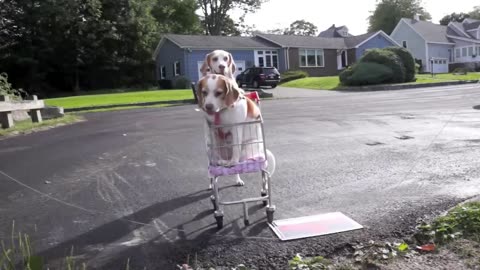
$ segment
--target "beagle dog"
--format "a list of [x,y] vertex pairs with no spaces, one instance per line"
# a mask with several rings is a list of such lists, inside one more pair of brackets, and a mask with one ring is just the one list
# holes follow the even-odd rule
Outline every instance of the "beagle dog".
[[[238,88],[237,81],[236,83],[235,73],[237,69],[236,65],[232,56],[229,52],[222,50],[215,50],[205,56],[205,60],[203,64],[200,69],[202,76],[206,76],[208,74],[216,74],[223,75],[231,80],[234,85]],[[243,93],[243,89],[238,89]]]
[[[206,120],[205,125],[226,125],[252,121],[261,119],[261,113],[259,108],[255,102],[243,95],[241,89],[228,78],[226,76],[214,74],[206,74],[197,84],[198,107],[205,113]],[[216,141],[214,142],[206,142],[215,145],[229,145],[226,149],[222,147],[215,153],[209,153],[214,161],[221,166],[232,166],[250,158],[264,154],[263,144],[259,143],[256,144],[248,143],[262,138],[261,129],[256,125],[253,131],[241,125],[238,126],[218,128],[215,132],[214,136],[206,136]],[[269,167],[273,168],[270,174],[274,174],[275,162],[273,155],[267,150],[269,163]],[[236,184],[242,186],[245,184],[237,173],[236,178]]]

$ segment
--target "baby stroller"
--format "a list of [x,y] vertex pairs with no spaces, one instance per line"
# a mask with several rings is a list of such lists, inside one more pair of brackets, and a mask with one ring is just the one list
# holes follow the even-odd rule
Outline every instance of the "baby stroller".
[[[206,135],[206,139],[207,153],[209,161],[208,171],[212,189],[211,199],[214,209],[214,215],[218,229],[223,228],[223,219],[224,215],[223,206],[241,204],[243,204],[244,216],[244,225],[249,226],[249,219],[247,205],[248,203],[261,202],[266,206],[266,214],[268,222],[272,224],[275,207],[272,203],[271,192],[271,176],[267,169],[268,164],[267,157],[268,151],[265,144],[265,138],[263,128],[263,118],[258,120],[226,125],[221,124],[217,125],[214,123],[207,126]],[[245,173],[259,173],[262,178],[262,185],[260,197],[255,197],[234,201],[221,201],[219,192],[218,177]],[[218,140],[215,140],[215,136],[223,135],[222,132],[226,127],[233,132],[243,132],[249,139],[237,144],[227,140],[221,140],[222,144],[218,146]],[[219,165],[219,156],[228,156],[231,152],[233,147],[241,147],[242,157],[238,163],[227,167]],[[260,99],[257,92],[251,92],[244,95],[260,105]]]

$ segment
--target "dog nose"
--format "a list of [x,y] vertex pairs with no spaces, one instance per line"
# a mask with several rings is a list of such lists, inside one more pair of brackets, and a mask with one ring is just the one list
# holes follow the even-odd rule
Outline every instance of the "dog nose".
[[221,69],[224,69],[226,67],[223,65],[219,65],[220,70]]
[[213,104],[207,104],[206,103],[205,108],[207,111],[212,111],[213,109]]

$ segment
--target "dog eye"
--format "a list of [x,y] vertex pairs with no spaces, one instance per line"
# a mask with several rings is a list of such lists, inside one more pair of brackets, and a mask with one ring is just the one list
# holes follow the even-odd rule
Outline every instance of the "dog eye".
[[215,92],[215,97],[219,97],[222,93],[223,92]]
[[224,57],[224,61],[227,61],[228,59],[228,57]]
[[213,60],[214,62],[218,61],[218,57],[214,57]]
[[208,96],[208,92],[206,91],[202,91],[202,95],[206,96],[207,94]]

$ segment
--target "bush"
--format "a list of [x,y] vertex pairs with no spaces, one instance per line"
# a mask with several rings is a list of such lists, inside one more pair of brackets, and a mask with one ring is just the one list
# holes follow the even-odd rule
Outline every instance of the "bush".
[[469,70],[466,68],[455,68],[453,71],[454,74],[460,74],[465,75],[467,74]]
[[401,59],[398,55],[391,51],[382,49],[371,49],[366,52],[364,56],[360,60],[360,62],[367,62],[381,64],[386,66],[390,68],[393,72],[393,77],[391,81],[387,81],[390,83],[401,83],[405,82],[406,75],[406,71]]
[[391,82],[394,76],[394,73],[392,69],[384,65],[376,63],[366,62],[360,62],[345,70],[340,74],[340,80],[344,85],[353,86],[372,85],[386,83]]
[[308,77],[309,76],[307,72],[299,70],[289,70],[281,74],[281,78],[280,83],[285,83],[290,81]]
[[421,59],[416,59],[415,57],[415,62],[418,68],[417,71],[417,73],[421,73],[423,70],[423,64]]
[[10,96],[11,97],[15,99],[21,99],[21,96],[24,91],[20,89],[16,89],[12,88],[12,86],[8,81],[8,75],[5,73],[0,73],[0,95]]
[[349,81],[349,79],[353,74],[355,67],[359,64],[357,63],[358,64],[353,64],[353,65],[348,67],[342,71],[339,75],[339,79],[341,84],[345,85],[349,85],[348,79]]
[[188,78],[181,76],[179,77],[177,77],[174,82],[174,88],[177,89],[187,89],[191,88],[190,81]]
[[414,59],[410,52],[406,49],[402,47],[388,47],[383,49],[390,51],[396,54],[401,60],[405,69],[405,78],[404,82],[412,82],[415,77],[415,68],[416,64]]

